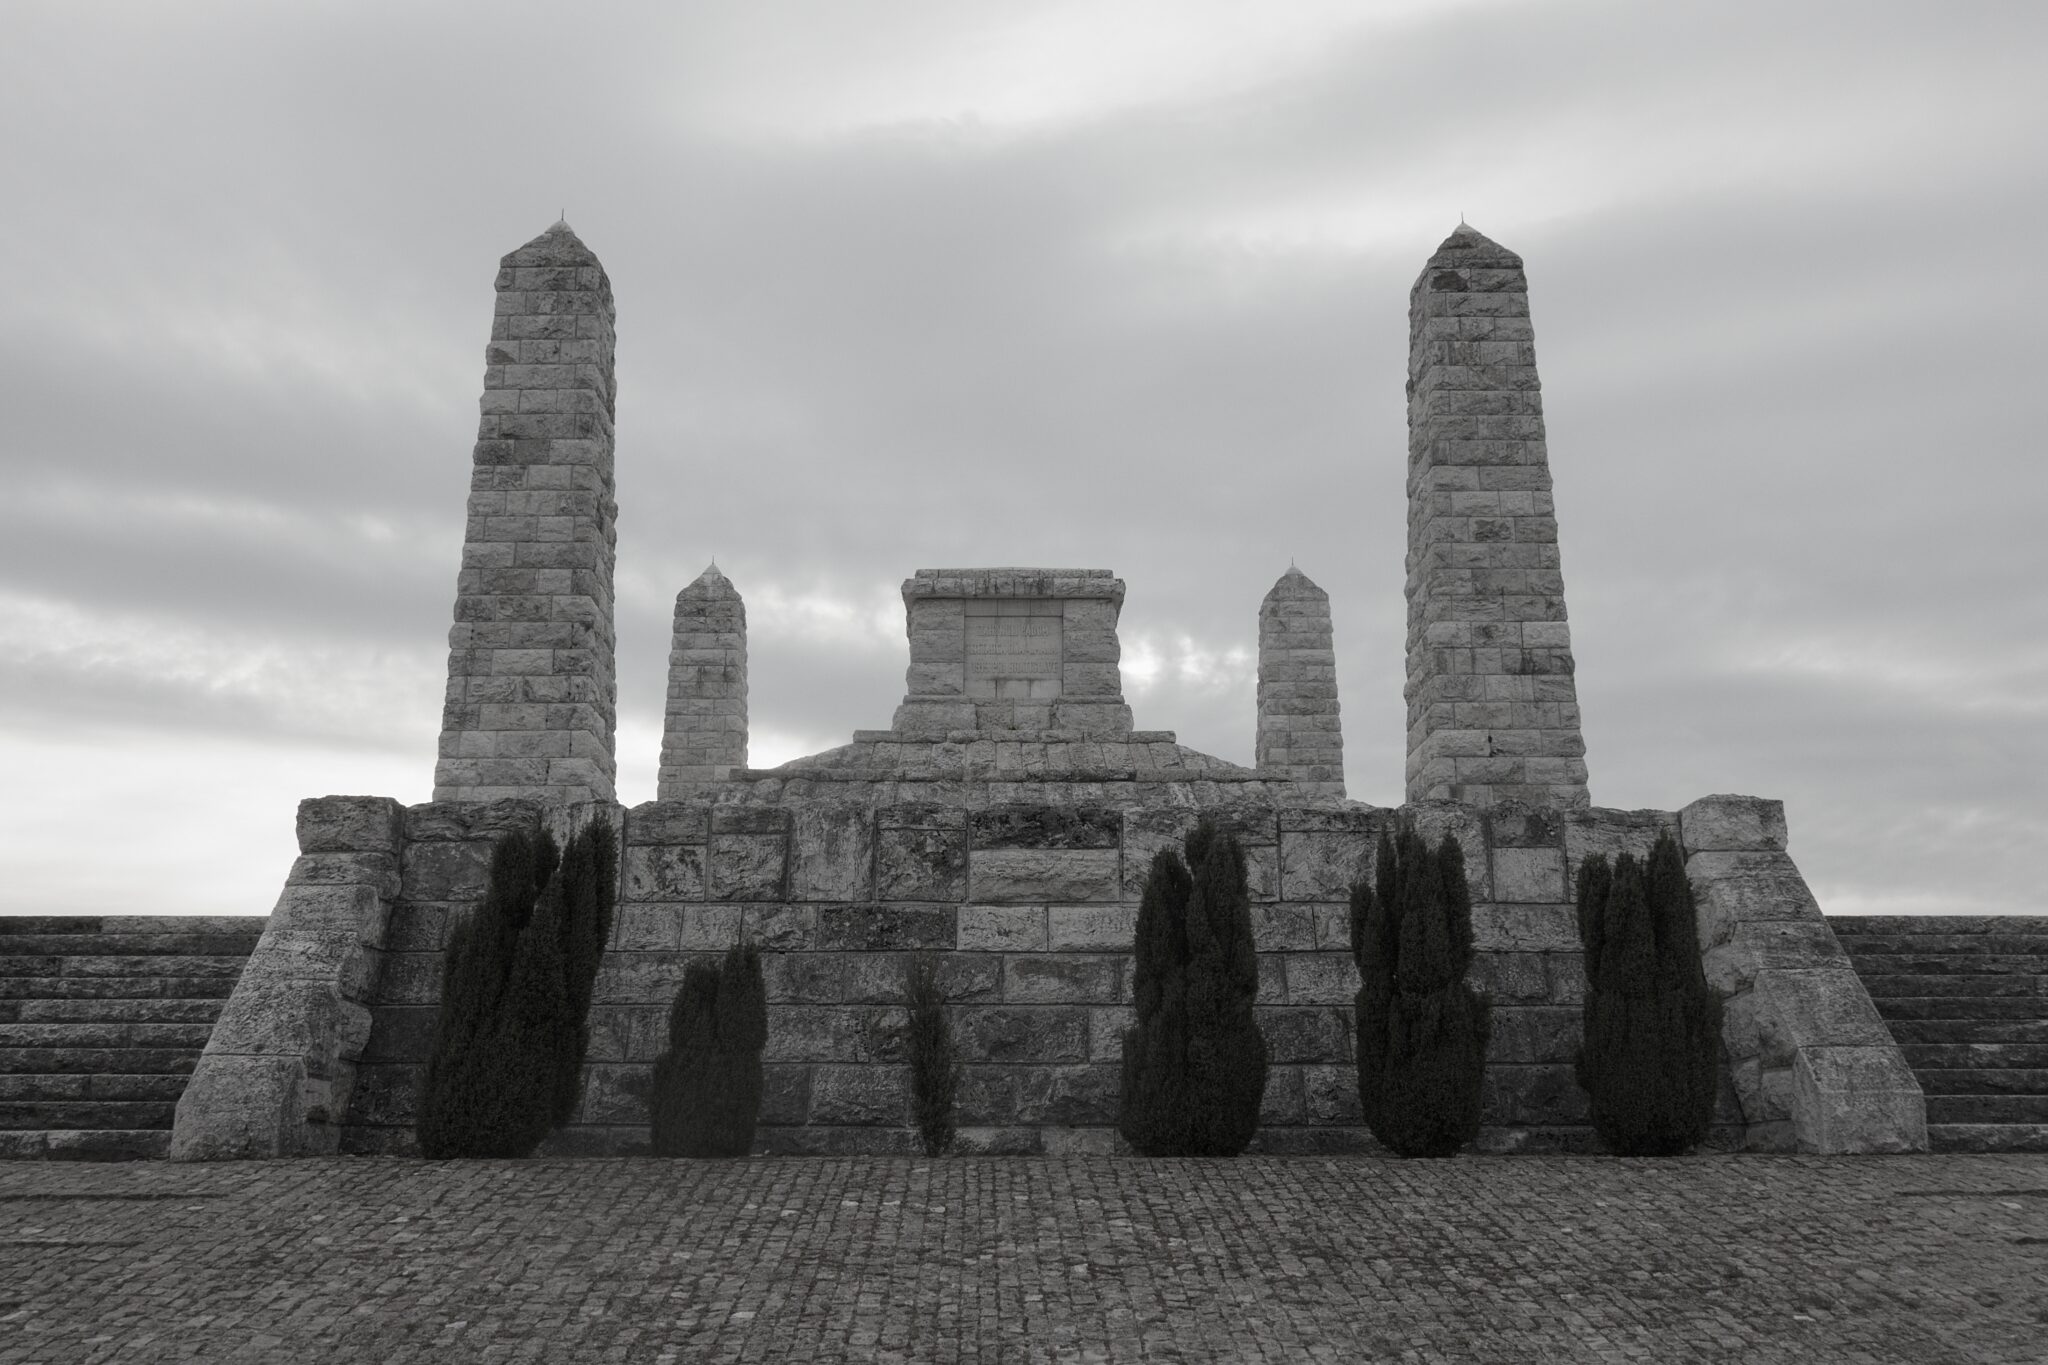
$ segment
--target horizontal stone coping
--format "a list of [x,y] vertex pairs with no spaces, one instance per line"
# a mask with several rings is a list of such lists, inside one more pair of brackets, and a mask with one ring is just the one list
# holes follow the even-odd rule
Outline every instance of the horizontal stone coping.
[[[1186,768],[1131,772],[1119,769],[1077,770],[1059,773],[1033,773],[1019,769],[982,778],[935,778],[931,781],[970,785],[1017,783],[1060,785],[1128,783],[1161,784],[1274,782],[1273,774],[1249,770]],[[738,769],[732,773],[728,781],[748,783],[768,781],[875,782],[908,780],[902,764],[878,764],[867,767],[810,768],[791,771],[780,769]]]
[[[853,731],[852,743],[857,745],[886,743],[927,746],[985,743],[1012,744],[1018,743],[1177,744],[1177,732],[1167,730],[1098,731],[1071,729],[965,730],[929,732],[865,729]],[[945,697],[949,701],[958,701],[958,697]]]
[[906,603],[920,598],[1097,598],[1122,603],[1126,585],[1107,569],[999,567],[981,568],[918,569],[903,585],[902,593]]
[[59,915],[47,916],[0,916],[0,935],[96,934],[115,935],[179,934],[219,935],[260,934],[268,921],[268,915],[225,916],[160,914],[144,916]]

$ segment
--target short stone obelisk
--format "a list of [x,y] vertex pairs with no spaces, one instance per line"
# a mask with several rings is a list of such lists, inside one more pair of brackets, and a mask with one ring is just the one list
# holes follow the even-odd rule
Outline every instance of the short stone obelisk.
[[681,800],[697,794],[703,784],[721,782],[748,761],[746,618],[743,599],[714,563],[677,595],[674,613],[664,734],[658,778],[658,800]]
[[1265,596],[1260,608],[1257,701],[1256,768],[1294,782],[1303,797],[1342,799],[1345,795],[1342,741],[1329,594],[1292,566]]
[[614,799],[616,694],[613,583],[616,529],[614,470],[614,301],[604,268],[564,221],[502,259],[469,500],[466,536],[450,640],[449,674],[434,791],[436,801],[523,797],[563,803]]
[[1509,799],[1566,810],[1590,805],[1526,281],[1520,257],[1462,223],[1429,260],[1411,291],[1410,317],[1407,599],[1408,800],[1448,798],[1485,806]]

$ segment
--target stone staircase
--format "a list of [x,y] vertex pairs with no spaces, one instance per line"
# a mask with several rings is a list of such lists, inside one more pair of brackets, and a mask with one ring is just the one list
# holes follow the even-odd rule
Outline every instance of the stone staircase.
[[1961,1152],[2048,1152],[2048,917],[1840,916],[1828,920],[1918,1078],[1924,1095],[1933,1150]]
[[176,1103],[263,927],[265,917],[0,917],[0,1158],[119,1160],[160,1157],[168,1150]]

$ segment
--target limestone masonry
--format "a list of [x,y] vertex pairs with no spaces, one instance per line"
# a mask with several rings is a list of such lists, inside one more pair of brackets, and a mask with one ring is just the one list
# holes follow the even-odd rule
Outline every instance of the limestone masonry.
[[481,898],[493,840],[507,831],[606,818],[621,827],[620,908],[597,986],[583,1106],[552,1151],[621,1153],[646,1150],[648,1077],[685,967],[746,937],[763,948],[771,1007],[761,1144],[785,1153],[912,1151],[901,1035],[905,955],[936,950],[967,1065],[959,1118],[969,1151],[1112,1152],[1138,893],[1151,856],[1213,811],[1247,847],[1260,973],[1259,1016],[1274,1058],[1258,1147],[1269,1152],[1360,1149],[1346,900],[1392,821],[1459,836],[1474,886],[1477,977],[1496,1004],[1481,1146],[1490,1150],[1588,1150],[1595,1140],[1572,1071],[1584,986],[1571,879],[1588,853],[1647,852],[1661,831],[1677,836],[1699,895],[1707,971],[1727,1004],[1721,1146],[1822,1152],[1923,1150],[1929,1142],[1922,1091],[1788,854],[1783,809],[1757,797],[1707,796],[1674,813],[1591,807],[1522,261],[1462,225],[1429,260],[1411,296],[1407,805],[1390,811],[1347,799],[1329,595],[1291,567],[1261,603],[1254,767],[1226,762],[1137,725],[1121,685],[1118,622],[1126,585],[1106,568],[919,569],[903,584],[909,650],[904,695],[888,726],[773,769],[747,768],[747,622],[740,590],[713,566],[677,595],[657,800],[623,810],[614,799],[612,296],[602,266],[562,223],[503,261],[451,644],[449,688],[434,801],[406,809],[381,797],[317,797],[299,808],[300,857],[178,1106],[172,1154],[188,1158],[411,1150],[419,1073],[430,1043],[448,928]]

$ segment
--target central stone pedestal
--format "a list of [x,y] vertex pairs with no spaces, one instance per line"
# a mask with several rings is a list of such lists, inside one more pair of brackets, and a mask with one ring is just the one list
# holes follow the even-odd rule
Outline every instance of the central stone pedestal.
[[938,736],[968,731],[1067,731],[1093,735],[1130,734],[1134,720],[1121,692],[1117,624],[1125,586],[1107,570],[998,568],[918,570],[903,586],[910,651],[906,697],[895,713],[892,730],[901,735]]

